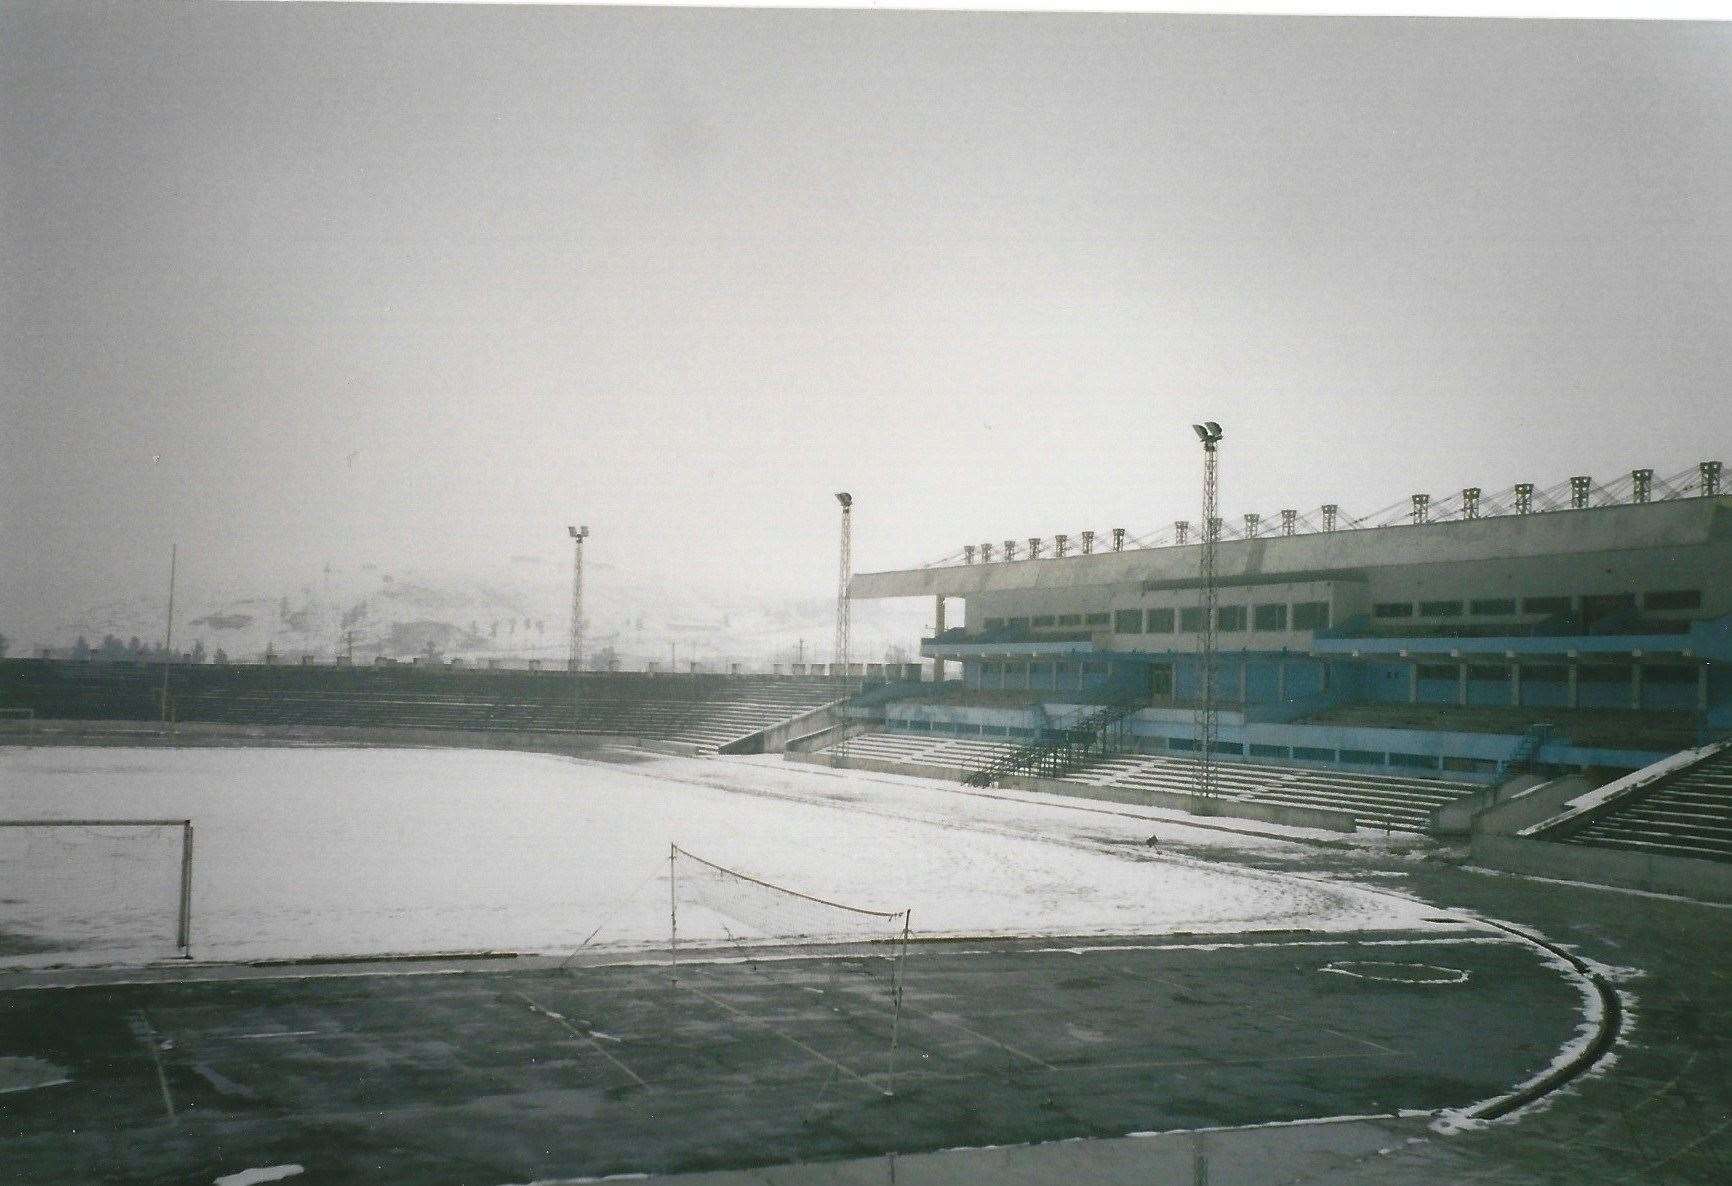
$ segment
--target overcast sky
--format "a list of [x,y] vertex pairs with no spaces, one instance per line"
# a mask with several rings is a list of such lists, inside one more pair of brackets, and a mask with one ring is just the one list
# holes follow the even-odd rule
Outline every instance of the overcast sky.
[[564,561],[567,521],[592,526],[591,555],[638,577],[820,597],[834,587],[835,489],[857,495],[856,569],[910,567],[976,541],[1195,519],[1200,456],[1187,425],[1206,416],[1225,425],[1221,503],[1227,515],[1336,502],[1359,514],[1407,495],[1654,467],[1664,475],[1732,448],[1732,25],[1348,19],[0,2],[0,631],[15,633],[67,604],[159,587],[169,542],[178,541],[192,572],[270,587],[335,560],[482,572],[528,552]]

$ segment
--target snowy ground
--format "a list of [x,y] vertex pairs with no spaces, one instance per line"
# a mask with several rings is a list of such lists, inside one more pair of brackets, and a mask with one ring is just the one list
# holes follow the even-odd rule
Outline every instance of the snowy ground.
[[[832,900],[882,910],[910,908],[919,934],[1017,935],[1422,927],[1438,911],[1357,886],[1212,865],[1182,851],[1190,844],[1254,846],[1271,855],[1299,846],[1269,837],[1192,829],[1179,820],[1134,819],[1117,808],[1029,794],[964,795],[948,784],[754,759],[647,758],[624,763],[535,754],[459,750],[11,748],[0,752],[0,818],[189,817],[194,821],[193,955],[221,960],[489,949],[568,951],[594,932],[591,947],[663,947],[669,935],[668,844],[758,877]],[[137,846],[123,833],[24,846],[0,829],[0,953],[7,933],[62,948],[0,957],[0,965],[137,960],[171,955],[177,839]],[[681,908],[680,941],[725,939],[728,922],[690,904]],[[1140,844],[1153,829],[1163,842],[1153,851]]]

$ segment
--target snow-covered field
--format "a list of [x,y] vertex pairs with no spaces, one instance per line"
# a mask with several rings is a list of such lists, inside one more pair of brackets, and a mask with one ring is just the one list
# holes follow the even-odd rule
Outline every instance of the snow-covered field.
[[[1151,823],[1102,808],[1035,795],[967,796],[948,784],[753,759],[646,758],[624,763],[535,754],[461,750],[12,748],[0,752],[0,818],[191,817],[196,827],[192,912],[194,956],[206,960],[495,949],[566,952],[595,932],[590,946],[624,948],[665,946],[669,930],[669,843],[742,872],[831,900],[880,910],[911,908],[917,933],[974,935],[1117,934],[1268,929],[1422,928],[1435,911],[1346,883],[1309,881],[1207,863],[1174,851],[1188,840],[1220,842],[1223,834],[1158,821],[1163,846],[1143,848]],[[97,836],[87,852],[70,843],[0,865],[0,952],[7,932],[65,945],[72,949],[0,958],[9,965],[158,958],[172,942],[176,840],[144,851],[134,887],[103,855],[116,841]],[[681,909],[680,942],[725,938],[726,920],[689,905]],[[44,871],[44,855],[91,871],[71,878]],[[1280,849],[1284,842],[1246,835],[1230,843]]]

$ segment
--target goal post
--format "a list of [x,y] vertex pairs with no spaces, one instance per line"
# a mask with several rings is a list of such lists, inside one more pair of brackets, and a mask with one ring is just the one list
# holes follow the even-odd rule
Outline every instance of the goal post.
[[[767,945],[834,944],[870,946],[867,958],[887,960],[889,974],[882,982],[872,976],[889,1010],[888,1095],[894,1095],[904,993],[904,975],[911,934],[911,908],[889,911],[853,906],[778,884],[716,863],[671,844],[669,848],[670,963],[674,980],[678,984],[682,905],[688,910],[688,949],[716,938],[713,928],[719,926],[722,941],[737,948],[754,939]],[[704,925],[691,926],[693,910],[710,915],[711,933],[706,935]]]
[[0,874],[5,882],[4,904],[0,906],[0,926],[13,921],[53,942],[73,942],[87,947],[148,948],[155,929],[165,938],[171,929],[166,922],[172,909],[172,944],[178,957],[191,958],[194,827],[191,819],[0,819]]

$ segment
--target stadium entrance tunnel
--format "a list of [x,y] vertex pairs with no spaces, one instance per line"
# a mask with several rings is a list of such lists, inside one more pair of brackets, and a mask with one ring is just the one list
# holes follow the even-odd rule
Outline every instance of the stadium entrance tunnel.
[[[918,943],[908,956],[899,1018],[884,1010],[874,954],[759,949],[683,954],[676,973],[665,961],[583,965],[524,960],[414,967],[133,969],[129,983],[47,985],[48,972],[16,977],[0,998],[0,1056],[59,1069],[57,1085],[3,1097],[11,1181],[208,1181],[258,1165],[304,1164],[308,1180],[374,1180],[411,1183],[508,1182],[723,1171],[868,1158],[942,1156],[958,1147],[1021,1146],[1184,1130],[1190,1143],[1144,1139],[1144,1155],[1189,1157],[1198,1131],[1361,1118],[1330,1141],[1385,1141],[1441,1112],[1464,1113],[1541,1075],[1582,1025],[1581,988],[1549,953],[1506,933],[1420,933]],[[1259,1138],[1222,1138],[1209,1148],[1253,1150]],[[1120,1157],[1122,1141],[1106,1141],[1087,1156]]]

